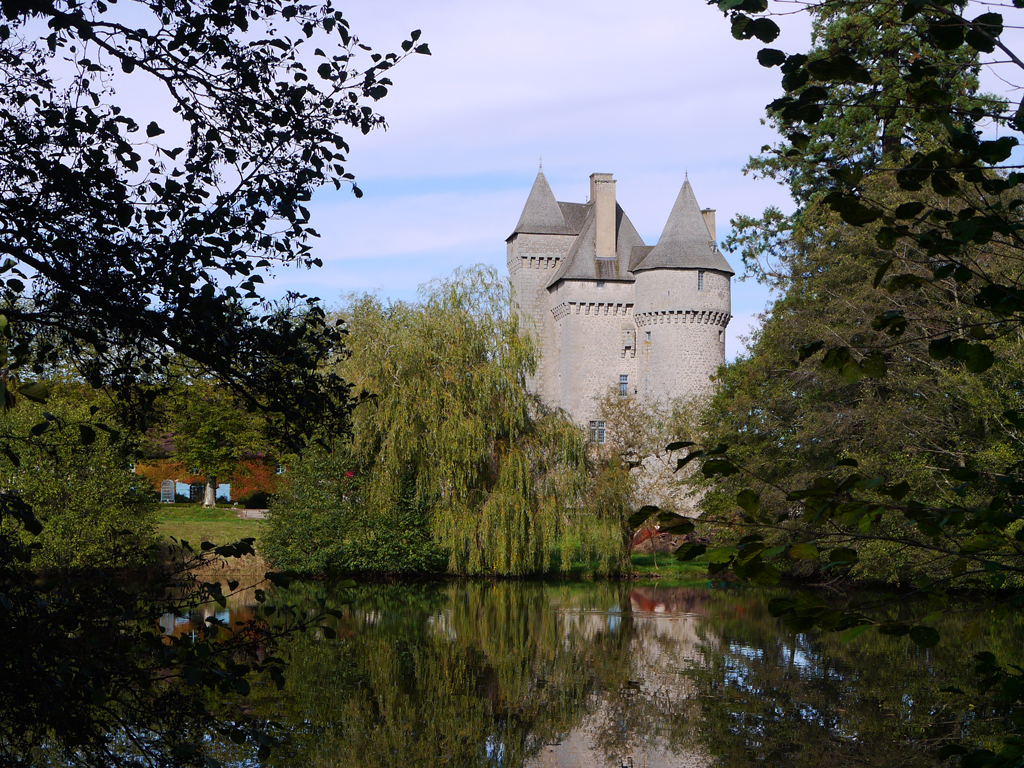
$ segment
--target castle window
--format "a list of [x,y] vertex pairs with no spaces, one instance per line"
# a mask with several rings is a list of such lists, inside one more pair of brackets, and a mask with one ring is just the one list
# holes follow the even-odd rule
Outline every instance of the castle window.
[[724,331],[720,330],[719,330],[718,334],[719,338],[719,341],[722,342],[724,341]]
[[628,396],[628,375],[622,374],[619,378],[619,396],[624,397]]
[[705,270],[698,270],[697,277],[697,291],[704,291],[704,286]]
[[599,289],[604,288],[606,282],[602,281],[597,281],[595,286]]
[[645,332],[645,341],[649,344],[652,340],[652,332],[649,330]]
[[601,420],[593,420],[589,422],[589,441],[601,445],[605,444],[605,421]]

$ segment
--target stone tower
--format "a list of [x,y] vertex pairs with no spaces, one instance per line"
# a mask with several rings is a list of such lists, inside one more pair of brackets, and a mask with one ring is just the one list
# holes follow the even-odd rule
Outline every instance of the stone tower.
[[733,271],[715,244],[714,210],[700,210],[688,179],[684,183],[657,245],[647,247],[616,200],[613,175],[598,172],[590,176],[590,200],[585,204],[557,202],[543,173],[539,172],[514,231],[507,240],[507,261],[516,305],[525,328],[537,336],[541,353],[537,374],[528,384],[548,405],[564,408],[579,422],[595,427],[596,400],[611,391],[650,402],[693,396],[710,389],[710,377],[724,361],[726,327],[731,316],[730,282]]

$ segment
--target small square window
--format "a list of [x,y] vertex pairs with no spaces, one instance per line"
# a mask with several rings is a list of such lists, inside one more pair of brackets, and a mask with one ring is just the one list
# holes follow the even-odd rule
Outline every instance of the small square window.
[[589,441],[601,445],[605,444],[605,421],[601,420],[593,420],[589,422]]
[[602,281],[598,281],[596,282],[596,286],[599,290],[600,289],[604,288],[606,282]]
[[622,374],[619,378],[619,396],[624,397],[628,396],[628,375]]
[[283,464],[277,463],[274,468],[274,475],[282,475],[286,473],[286,468]]
[[705,270],[698,270],[697,277],[697,291],[704,291],[705,275]]

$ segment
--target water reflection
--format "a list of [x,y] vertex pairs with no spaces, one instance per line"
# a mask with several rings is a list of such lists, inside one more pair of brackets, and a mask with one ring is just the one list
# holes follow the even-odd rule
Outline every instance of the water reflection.
[[[984,719],[960,708],[942,686],[967,686],[964,647],[941,645],[929,653],[901,640],[868,634],[847,645],[832,636],[789,635],[764,610],[765,595],[736,590],[664,589],[617,584],[555,585],[512,583],[458,583],[438,585],[370,586],[359,589],[329,639],[325,633],[311,633],[288,643],[289,683],[281,693],[271,685],[255,686],[247,705],[250,712],[278,722],[291,743],[261,765],[507,767],[511,768],[709,766],[922,766],[936,763],[927,750],[938,739],[952,733],[986,739]],[[1020,619],[1010,616],[979,629],[977,644],[1008,656],[1021,653]],[[316,610],[318,597],[340,603],[342,594],[307,586],[290,589],[288,599],[301,610]],[[251,761],[244,749],[224,746],[224,760],[238,764]],[[943,620],[947,631],[969,620],[950,614]],[[255,611],[255,605],[236,605],[238,611]]]

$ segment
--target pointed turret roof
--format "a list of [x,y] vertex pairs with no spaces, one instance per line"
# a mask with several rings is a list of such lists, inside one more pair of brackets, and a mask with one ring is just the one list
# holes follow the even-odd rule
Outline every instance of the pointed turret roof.
[[542,171],[539,171],[525,205],[518,223],[512,234],[577,234],[570,230],[563,215],[562,209],[556,200],[548,183]]
[[659,268],[710,269],[733,275],[733,271],[713,240],[688,178],[684,183],[676,200],[660,238],[652,250],[633,268],[634,272]]

